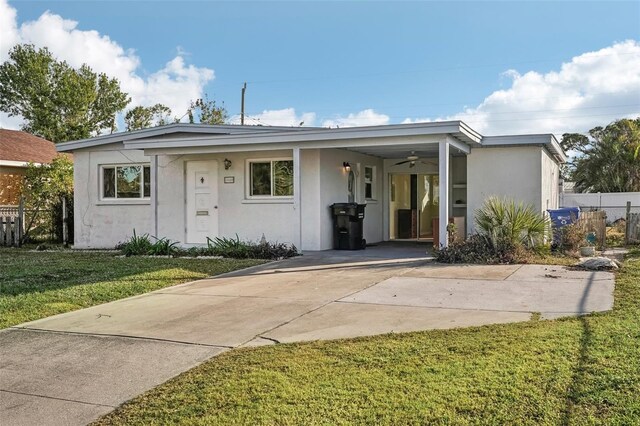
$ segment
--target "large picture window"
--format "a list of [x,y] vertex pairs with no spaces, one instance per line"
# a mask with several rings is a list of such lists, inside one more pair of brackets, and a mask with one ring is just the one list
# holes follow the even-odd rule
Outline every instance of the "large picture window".
[[293,197],[293,160],[253,160],[248,162],[249,168],[249,196],[258,198],[265,197]]
[[142,199],[150,197],[150,165],[136,164],[135,165],[101,166],[101,173],[102,199]]

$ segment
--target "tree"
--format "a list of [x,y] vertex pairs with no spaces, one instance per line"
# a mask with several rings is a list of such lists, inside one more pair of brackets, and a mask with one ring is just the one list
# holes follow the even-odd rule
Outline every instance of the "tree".
[[25,233],[23,239],[27,240],[30,234],[38,227],[44,225],[45,228],[49,228],[51,224],[47,223],[46,218],[42,219],[42,211],[53,211],[63,196],[69,199],[73,198],[73,163],[67,155],[59,155],[48,164],[37,165],[30,163],[26,168],[22,192],[24,197],[26,214],[25,223]]
[[213,125],[218,124],[224,124],[228,118],[228,114],[223,104],[220,108],[216,104],[215,100],[209,100],[205,94],[205,99],[201,98],[191,102],[190,107],[187,113],[189,118],[189,123],[195,123],[197,118],[201,124],[209,124]]
[[599,126],[589,130],[589,137],[581,134],[564,134],[561,144],[564,149],[576,152],[575,157],[569,164],[569,178],[574,181],[576,190],[580,192],[640,192],[640,117],[635,119],[620,119],[603,128]]
[[147,128],[153,125],[161,126],[178,120],[170,117],[172,113],[170,108],[162,104],[158,103],[150,107],[137,106],[127,112],[124,119],[127,131],[137,130]]
[[127,94],[122,92],[117,79],[107,77],[104,73],[97,74],[86,64],[75,70],[65,62],[56,60],[47,48],[37,49],[32,45],[17,45],[9,53],[9,59],[0,66],[0,110],[12,116],[22,116],[25,122],[21,129],[57,143],[65,141],[81,139],[97,135],[106,130],[113,132],[116,127],[115,122],[117,113],[125,108],[130,100]]

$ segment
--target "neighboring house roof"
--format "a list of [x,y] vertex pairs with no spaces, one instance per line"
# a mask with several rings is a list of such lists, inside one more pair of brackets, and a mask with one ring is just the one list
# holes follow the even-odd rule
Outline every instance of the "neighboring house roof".
[[39,164],[50,163],[58,154],[54,143],[47,140],[22,131],[0,129],[0,165],[20,167],[24,167],[27,163],[31,162]]
[[267,145],[272,149],[285,149],[293,145],[317,148],[340,147],[341,141],[348,140],[379,140],[381,144],[391,138],[433,137],[439,135],[450,135],[450,139],[460,147],[475,147],[509,145],[542,145],[561,163],[567,160],[554,135],[527,135],[484,137],[462,121],[435,122],[337,128],[223,125],[207,125],[178,123],[130,132],[125,132],[58,144],[57,149],[62,152],[66,152],[114,143],[122,143],[125,149],[137,149],[152,150],[165,149],[186,151],[205,147],[248,149]]

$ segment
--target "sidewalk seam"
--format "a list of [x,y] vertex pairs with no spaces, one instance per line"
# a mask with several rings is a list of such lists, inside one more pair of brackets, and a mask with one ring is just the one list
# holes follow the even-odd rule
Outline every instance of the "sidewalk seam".
[[469,311],[494,312],[517,313],[531,313],[535,312],[546,313],[559,313],[576,314],[593,313],[591,312],[580,312],[558,311],[538,311],[516,310],[485,309],[460,308],[452,307],[430,306],[418,305],[396,304],[369,302],[361,302],[353,301],[337,300],[336,303],[350,304],[383,306],[404,307],[432,309],[455,310]]

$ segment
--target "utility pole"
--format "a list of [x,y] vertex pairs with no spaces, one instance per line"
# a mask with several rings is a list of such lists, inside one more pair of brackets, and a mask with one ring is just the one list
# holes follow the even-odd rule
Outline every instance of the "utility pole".
[[241,125],[244,125],[245,111],[245,95],[247,84],[246,82],[245,82],[242,88],[241,101]]

